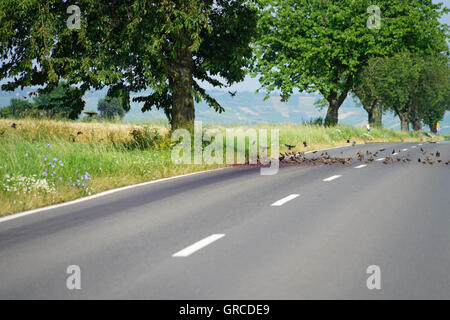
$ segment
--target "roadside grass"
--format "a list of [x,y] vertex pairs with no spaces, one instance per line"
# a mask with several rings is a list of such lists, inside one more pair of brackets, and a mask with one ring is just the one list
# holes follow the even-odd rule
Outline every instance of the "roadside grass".
[[[174,164],[171,159],[171,145],[168,127],[160,124],[132,124],[39,120],[10,120],[0,119],[0,216],[71,200],[106,190],[167,177],[199,171],[224,167],[224,164]],[[260,129],[267,129],[270,138],[270,129],[280,129],[280,151],[286,151],[284,144],[297,145],[296,150],[306,151],[344,145],[348,145],[347,139],[360,143],[383,142],[407,142],[431,140],[420,134],[381,129],[372,129],[369,135],[364,128],[341,126],[329,128],[313,125],[277,124],[262,124],[255,126],[221,126],[205,125],[204,129],[215,127],[223,131],[225,128]],[[302,141],[307,141],[308,147],[304,149]],[[16,123],[16,129],[11,128],[12,122]]]

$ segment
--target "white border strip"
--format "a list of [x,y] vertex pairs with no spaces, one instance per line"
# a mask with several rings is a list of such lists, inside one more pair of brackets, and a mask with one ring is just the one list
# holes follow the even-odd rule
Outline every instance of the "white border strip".
[[136,188],[153,184],[166,181],[173,180],[180,178],[199,174],[216,171],[223,170],[231,167],[225,167],[221,168],[208,170],[196,172],[175,176],[163,178],[142,183],[127,186],[109,190],[105,191],[86,197],[81,198],[58,204],[48,206],[27,211],[21,212],[23,213],[12,214],[2,218],[0,218],[0,223],[26,216],[36,213],[49,210],[67,206],[94,199],[98,198],[118,192],[130,189]]

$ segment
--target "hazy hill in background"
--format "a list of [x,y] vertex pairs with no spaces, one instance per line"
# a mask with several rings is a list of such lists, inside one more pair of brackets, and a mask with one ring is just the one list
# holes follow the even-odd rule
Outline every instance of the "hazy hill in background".
[[[286,122],[301,123],[325,116],[326,110],[319,111],[313,104],[321,96],[313,94],[295,94],[285,103],[281,102],[279,95],[272,95],[264,102],[265,93],[255,93],[247,91],[239,92],[233,97],[225,91],[219,90],[210,90],[209,93],[219,101],[226,111],[222,114],[218,114],[204,103],[196,104],[196,119],[207,123],[228,124],[254,124],[262,122],[281,123]],[[348,97],[340,109],[339,116],[339,123],[364,127],[367,123],[367,114],[362,108],[357,106],[351,97]],[[132,102],[131,109],[125,117],[126,122],[143,122],[153,120],[164,121],[165,117],[163,112],[158,110],[142,113],[141,108],[143,104]],[[100,91],[88,92],[85,97],[86,105],[85,110],[97,110],[97,102],[106,95],[106,89]],[[11,97],[23,98],[29,92],[35,90],[25,87],[23,91],[19,89],[13,92],[0,92],[0,107],[8,105]],[[387,128],[400,129],[400,120],[391,113],[386,113],[383,117],[383,125]],[[450,134],[450,115],[448,111],[444,120],[440,122],[442,134]],[[429,130],[426,126],[423,130]]]

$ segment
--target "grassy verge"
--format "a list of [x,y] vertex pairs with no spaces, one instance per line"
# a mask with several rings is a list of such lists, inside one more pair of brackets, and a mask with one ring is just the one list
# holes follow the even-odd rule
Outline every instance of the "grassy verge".
[[[75,199],[110,189],[165,177],[221,167],[225,165],[203,165],[176,164],[171,161],[171,152],[167,126],[159,125],[137,125],[110,123],[88,123],[42,120],[0,120],[0,216]],[[280,150],[284,152],[284,144],[297,145],[297,149],[303,151],[345,145],[349,139],[358,143],[383,142],[404,142],[421,141],[426,138],[419,134],[380,129],[373,129],[368,135],[365,129],[345,126],[330,128],[308,125],[283,124],[279,125],[268,124],[242,128],[269,129],[280,129]],[[302,146],[301,141],[308,141],[307,149]],[[11,128],[12,122],[16,122],[16,129]]]

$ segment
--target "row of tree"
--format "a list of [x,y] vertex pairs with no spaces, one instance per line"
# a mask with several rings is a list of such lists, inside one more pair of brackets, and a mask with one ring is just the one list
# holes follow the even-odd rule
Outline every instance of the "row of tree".
[[410,123],[415,131],[422,131],[422,121],[429,126],[432,132],[437,133],[437,124],[444,116],[446,111],[450,109],[450,72],[448,56],[441,54],[425,57],[405,51],[389,57],[372,58],[360,74],[360,79],[357,86],[353,88],[354,96],[358,98],[369,116],[369,123],[375,126],[382,126],[382,112],[388,110],[393,111],[400,119],[402,131],[408,131]]
[[[81,94],[90,89],[110,88],[109,96],[117,97],[129,105],[130,93],[150,89],[151,93],[133,99],[144,103],[143,111],[154,108],[163,109],[173,127],[192,127],[195,115],[194,101],[204,100],[218,112],[224,111],[223,107],[205,91],[203,84],[208,83],[216,87],[228,86],[243,80],[248,71],[260,76],[262,87],[268,91],[279,90],[285,102],[295,90],[321,93],[328,103],[326,125],[337,124],[339,108],[352,89],[369,87],[376,90],[384,108],[397,108],[402,115],[405,111],[398,104],[412,105],[401,100],[394,101],[386,87],[380,84],[364,84],[365,76],[364,69],[373,67],[372,62],[380,58],[396,59],[394,55],[405,53],[424,59],[440,54],[448,56],[448,27],[438,21],[448,10],[430,0],[169,0],[130,0],[110,1],[82,0],[76,1],[81,15],[67,15],[67,2],[56,0],[9,0],[0,2],[0,79],[8,78],[9,82],[1,86],[3,90],[12,90],[20,86],[42,85],[51,90],[62,80],[76,85]],[[70,28],[67,19],[79,19],[80,28]],[[367,25],[371,18],[381,22],[374,28]],[[381,17],[369,9],[380,8]],[[419,106],[417,115],[427,114]],[[428,100],[424,98],[413,103],[418,104]]]

